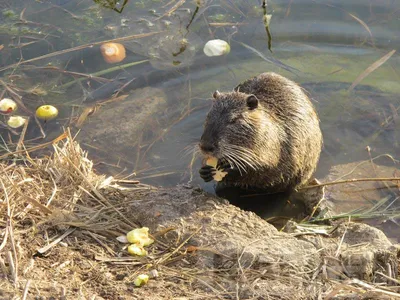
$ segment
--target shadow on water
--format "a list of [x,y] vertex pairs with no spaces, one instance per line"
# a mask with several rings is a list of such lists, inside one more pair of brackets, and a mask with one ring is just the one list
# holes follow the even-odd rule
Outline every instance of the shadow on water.
[[290,201],[292,200],[289,193],[264,194],[262,190],[258,191],[254,190],[246,190],[235,187],[227,187],[229,188],[217,189],[215,194],[226,199],[232,204],[237,206],[244,210],[251,211],[266,219],[274,217],[289,218],[293,218],[297,219],[304,214],[304,205],[297,201]]

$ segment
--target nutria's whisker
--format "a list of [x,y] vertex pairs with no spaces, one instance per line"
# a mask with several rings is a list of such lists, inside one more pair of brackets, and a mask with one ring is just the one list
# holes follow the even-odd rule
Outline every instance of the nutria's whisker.
[[183,153],[183,157],[191,156],[193,155],[197,156],[200,152],[200,150],[197,144],[198,143],[194,144],[195,143],[187,145],[184,149],[179,152],[182,153]]
[[230,149],[232,150],[227,150],[232,154],[233,154],[236,159],[246,166],[246,165],[250,167],[255,170],[257,170],[256,169],[251,162],[251,160],[245,156],[240,152],[236,150]]
[[239,169],[240,170],[241,170],[241,166],[239,165],[238,164],[236,160],[230,153],[226,153],[223,158],[226,159],[229,163],[231,167],[235,167]]
[[193,146],[192,148],[185,151],[186,155],[192,154],[193,155],[198,155],[201,151],[197,145]]
[[245,161],[247,160],[245,159],[243,159],[243,155],[241,153],[234,149],[229,146],[228,147],[224,147],[224,153],[226,153],[228,154],[236,160],[234,161],[240,162],[240,163],[243,167],[249,163]]
[[258,168],[257,164],[255,164],[251,161],[257,161],[254,156],[250,156],[249,153],[244,152],[234,148],[235,147],[230,147],[233,145],[229,145],[224,148],[224,153],[229,153],[230,157],[233,158],[241,165],[244,172],[247,173],[246,166],[247,166],[255,170],[259,169]]
[[248,149],[247,149],[243,147],[234,145],[230,145],[230,148],[241,154],[246,157],[250,158],[252,160],[258,161],[257,156]]
[[[235,167],[236,166],[234,162],[230,159],[228,157],[224,157],[224,158],[229,164],[231,168]],[[242,174],[240,170],[239,168],[239,173]]]
[[232,156],[232,153],[228,153],[229,149],[224,156],[231,160],[234,166],[237,167],[241,175],[242,175],[242,170],[244,173],[248,173],[247,172],[245,168],[245,165],[234,156]]
[[235,145],[229,145],[229,147],[230,151],[235,153],[237,157],[241,159],[242,161],[246,162],[247,165],[255,170],[259,169],[262,165],[256,155],[249,150],[241,146]]

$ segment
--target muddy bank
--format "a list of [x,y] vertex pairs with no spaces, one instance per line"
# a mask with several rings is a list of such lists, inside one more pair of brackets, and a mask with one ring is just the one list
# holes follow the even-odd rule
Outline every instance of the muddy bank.
[[201,190],[181,187],[141,193],[129,193],[124,196],[136,199],[130,208],[134,221],[142,226],[147,226],[155,233],[171,227],[175,229],[162,238],[164,242],[178,241],[176,247],[182,240],[187,241],[185,249],[197,249],[183,261],[173,263],[174,267],[193,268],[210,275],[199,286],[202,290],[206,291],[213,287],[214,291],[225,292],[226,299],[235,299],[232,295],[239,295],[239,299],[301,299],[313,299],[328,292],[332,287],[333,282],[353,278],[382,283],[387,281],[383,274],[388,270],[398,273],[397,257],[400,248],[392,244],[380,230],[364,224],[344,222],[337,226],[333,226],[330,233],[326,235],[314,234],[310,231],[304,233],[291,223],[286,232],[281,232],[251,212],[244,212],[222,200],[204,194]]

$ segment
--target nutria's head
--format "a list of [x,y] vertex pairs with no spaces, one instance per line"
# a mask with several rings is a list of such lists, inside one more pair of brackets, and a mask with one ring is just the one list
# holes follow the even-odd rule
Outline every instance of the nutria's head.
[[217,91],[213,95],[213,104],[206,118],[204,129],[199,145],[201,152],[206,156],[211,156],[228,161],[230,164],[245,172],[250,168],[255,169],[276,165],[279,161],[281,145],[280,138],[281,132],[277,118],[267,110],[255,95],[238,92],[221,93]]

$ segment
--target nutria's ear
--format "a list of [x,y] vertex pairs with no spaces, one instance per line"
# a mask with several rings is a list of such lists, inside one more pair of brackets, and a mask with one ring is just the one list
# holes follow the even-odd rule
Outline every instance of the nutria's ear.
[[220,96],[220,93],[217,89],[213,94],[213,98],[216,99]]
[[246,99],[246,103],[247,105],[250,110],[256,109],[258,106],[258,99],[253,95],[249,95]]

